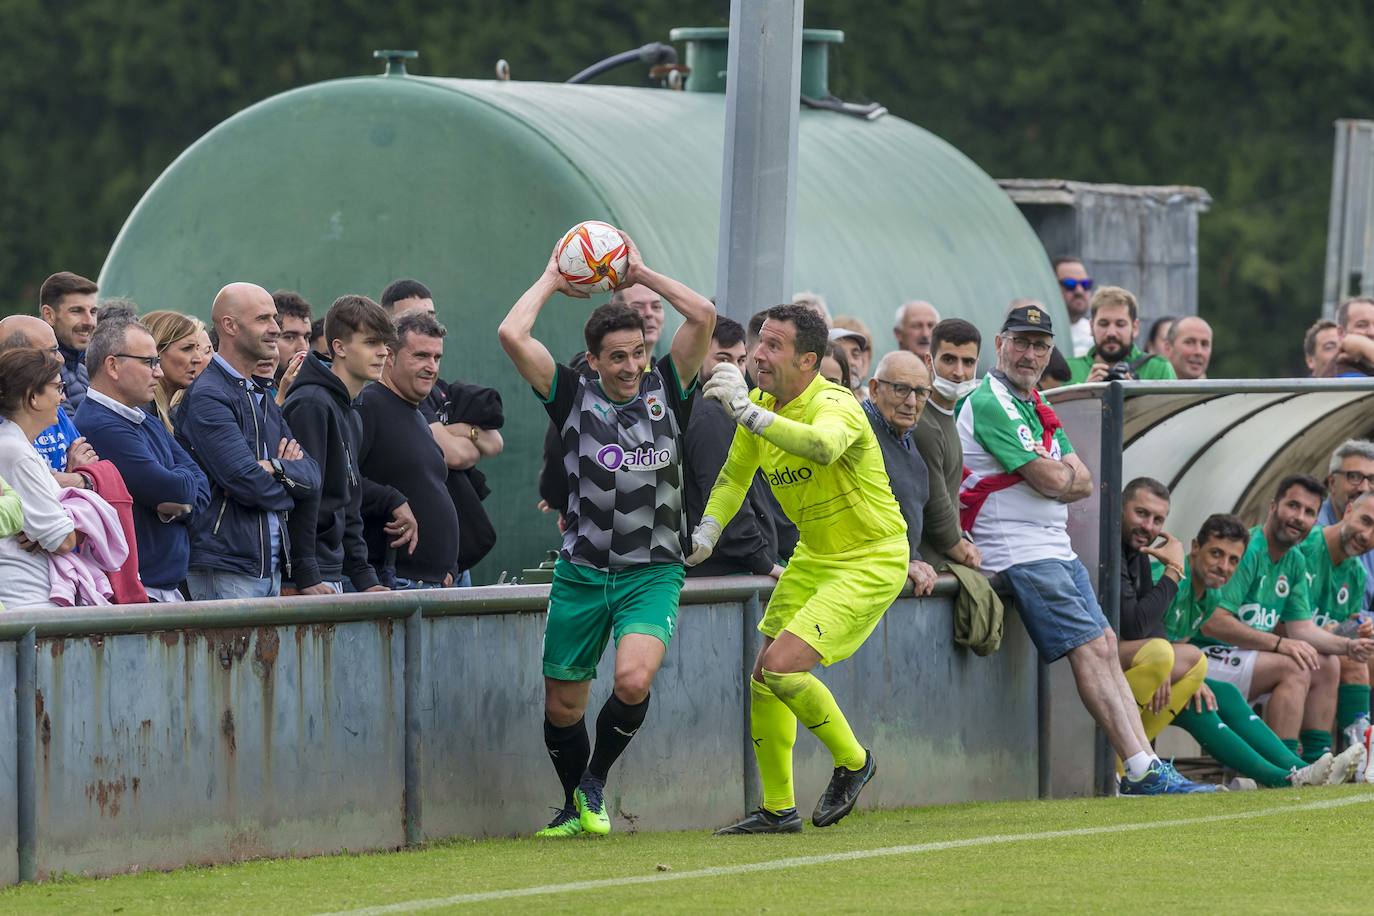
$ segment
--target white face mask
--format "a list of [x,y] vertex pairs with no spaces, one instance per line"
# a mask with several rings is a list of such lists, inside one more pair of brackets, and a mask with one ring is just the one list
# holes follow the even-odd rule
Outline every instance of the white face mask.
[[980,385],[980,381],[976,376],[962,382],[956,383],[942,377],[937,374],[933,374],[932,383],[934,390],[944,399],[956,402],[970,395]]

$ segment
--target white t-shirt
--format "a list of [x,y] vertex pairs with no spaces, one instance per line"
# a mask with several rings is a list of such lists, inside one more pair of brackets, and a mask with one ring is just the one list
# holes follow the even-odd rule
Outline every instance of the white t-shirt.
[[1085,315],[1070,325],[1071,339],[1074,358],[1086,355],[1092,348],[1094,344],[1089,316]]
[[[74,529],[72,521],[58,501],[60,490],[48,464],[39,454],[20,428],[13,422],[0,419],[0,475],[19,495],[23,508],[25,534],[46,550],[58,547]],[[26,607],[51,607],[48,556],[40,551],[31,554],[20,547],[17,536],[0,539],[0,601],[10,610]]]
[[[1069,561],[1075,558],[1066,530],[1068,505],[1043,496],[1023,479],[1014,485],[989,493],[969,532],[981,553],[984,568],[995,573],[1013,565],[1047,559]],[[1014,471],[1036,458],[1034,446],[1041,443],[1044,428],[1033,404],[1016,397],[1004,382],[990,374],[962,404],[957,425],[963,449],[964,465],[970,472],[961,485],[961,491],[974,487],[981,479]],[[1050,445],[1050,453],[1057,459],[1074,449],[1061,428]]]

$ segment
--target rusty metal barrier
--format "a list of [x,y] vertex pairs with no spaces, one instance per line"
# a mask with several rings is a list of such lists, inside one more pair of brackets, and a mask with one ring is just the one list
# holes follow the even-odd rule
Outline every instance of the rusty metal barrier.
[[[13,642],[14,652],[0,652],[0,685],[14,684],[16,704],[0,706],[0,731],[16,738],[0,744],[0,884],[68,873],[99,874],[246,858],[392,848],[452,835],[483,836],[525,832],[537,826],[559,793],[539,736],[544,688],[538,661],[548,586],[534,585],[0,613],[0,641]],[[861,734],[875,742],[884,767],[864,803],[883,807],[983,798],[1035,797],[1037,786],[1036,657],[1014,613],[1008,615],[1006,644],[998,655],[983,660],[952,647],[953,577],[944,576],[929,599],[900,598],[859,655],[825,675]],[[687,581],[678,631],[657,683],[646,729],[617,766],[607,796],[618,830],[706,827],[736,816],[759,799],[748,728],[746,677],[759,641],[754,629],[773,581],[762,576]],[[830,772],[823,747],[803,739],[796,748],[800,797],[818,794]],[[603,696],[613,673],[608,660],[597,683]]]

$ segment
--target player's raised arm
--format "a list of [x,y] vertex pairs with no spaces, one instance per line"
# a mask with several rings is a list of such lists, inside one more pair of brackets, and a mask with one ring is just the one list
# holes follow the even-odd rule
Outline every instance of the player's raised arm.
[[538,315],[551,296],[557,292],[576,298],[587,298],[590,293],[573,287],[561,276],[557,261],[557,246],[543,273],[514,305],[498,329],[498,337],[517,370],[541,397],[548,397],[552,388],[556,364],[548,349],[539,341],[533,337],[532,330]]
[[709,349],[716,321],[716,308],[709,300],[680,282],[648,268],[632,239],[621,230],[620,234],[628,248],[628,265],[625,279],[620,288],[643,284],[669,303],[685,320],[673,337],[670,352],[677,375],[684,387],[697,377]]

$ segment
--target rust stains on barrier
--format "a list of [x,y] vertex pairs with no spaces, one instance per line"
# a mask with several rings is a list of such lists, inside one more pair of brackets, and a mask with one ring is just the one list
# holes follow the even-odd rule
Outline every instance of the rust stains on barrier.
[[87,785],[85,793],[88,801],[97,804],[101,816],[117,817],[121,808],[121,799],[128,786],[125,776],[120,776],[116,779],[99,780]]
[[221,733],[224,738],[228,753],[232,756],[236,753],[237,747],[235,731],[235,722],[232,709],[225,709],[221,718]]

